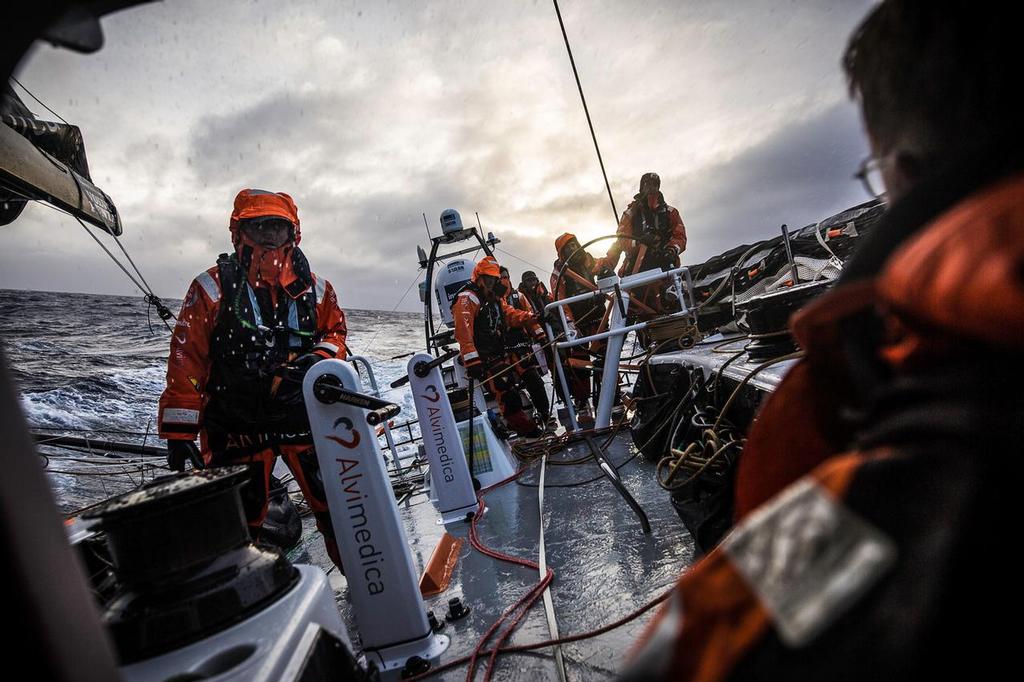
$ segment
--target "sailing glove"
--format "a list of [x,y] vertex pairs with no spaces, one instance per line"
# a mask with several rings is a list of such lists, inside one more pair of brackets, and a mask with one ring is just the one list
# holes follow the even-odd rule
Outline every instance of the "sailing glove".
[[303,355],[294,360],[288,367],[285,378],[277,392],[277,399],[282,403],[288,405],[299,405],[303,402],[302,386],[305,375],[313,365],[322,360],[326,359],[325,355],[314,351]]
[[466,374],[478,382],[482,380],[484,376],[484,368],[482,362],[477,361],[477,362],[470,363],[465,366]]
[[193,469],[199,469],[206,468],[197,446],[193,441],[185,440],[167,440],[167,464],[169,469],[173,471],[183,472],[185,469],[185,464],[186,460],[191,461]]

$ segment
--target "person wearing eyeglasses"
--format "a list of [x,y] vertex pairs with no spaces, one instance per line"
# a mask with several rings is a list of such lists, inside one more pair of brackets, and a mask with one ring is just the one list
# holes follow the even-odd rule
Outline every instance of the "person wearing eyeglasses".
[[187,292],[172,335],[166,385],[159,402],[159,436],[167,440],[169,469],[183,472],[187,461],[197,468],[243,464],[249,468],[251,480],[240,493],[252,537],[257,540],[267,512],[270,477],[277,457],[283,457],[311,508],[332,562],[341,567],[302,394],[302,378],[311,366],[322,359],[347,357],[347,322],[331,283],[312,271],[299,245],[301,234],[297,207],[289,194],[247,188],[236,195],[229,225],[234,253],[220,255],[216,265],[197,276]]
[[885,215],[848,264],[835,288],[799,312],[789,324],[805,353],[759,411],[740,459],[735,484],[736,526],[723,542],[681,576],[665,605],[649,625],[623,680],[908,680],[997,678],[1016,665],[1016,630],[1002,619],[1020,603],[1020,579],[1007,551],[1016,535],[1024,418],[1024,152],[1018,103],[1022,66],[1018,22],[1003,8],[960,1],[882,0],[853,34],[842,60],[853,98],[859,103],[872,155],[855,176],[889,204]]

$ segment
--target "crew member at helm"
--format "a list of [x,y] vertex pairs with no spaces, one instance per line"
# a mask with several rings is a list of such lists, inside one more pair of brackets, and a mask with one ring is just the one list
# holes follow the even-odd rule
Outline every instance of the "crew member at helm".
[[537,425],[524,411],[518,388],[518,374],[511,368],[506,347],[506,334],[509,329],[526,328],[536,339],[544,338],[534,313],[512,308],[499,294],[500,272],[499,265],[490,255],[481,260],[474,269],[471,280],[458,294],[452,307],[455,324],[455,335],[460,345],[461,357],[467,374],[476,381],[485,381],[488,388],[495,397],[505,420],[518,435],[526,437],[538,437],[542,434]]
[[[313,512],[332,561],[341,566],[301,391],[302,376],[313,364],[325,358],[346,358],[346,320],[330,282],[312,272],[299,244],[301,236],[297,208],[290,195],[246,188],[236,196],[229,226],[235,253],[221,254],[215,266],[197,276],[187,292],[171,341],[166,387],[159,401],[159,435],[168,441],[168,466],[182,472],[188,459],[194,467],[245,464],[250,470],[251,482],[242,489],[243,506],[253,538],[257,537],[268,508],[268,482],[278,454],[293,474]],[[199,435],[201,450],[194,443]]]
[[[641,178],[638,192],[621,217],[617,231],[620,238],[613,241],[604,258],[595,264],[599,273],[615,269],[621,254],[626,255],[618,274],[622,277],[647,270],[676,267],[680,264],[679,255],[685,250],[687,241],[685,226],[678,210],[667,204],[660,190],[660,178],[657,173],[647,172]],[[662,312],[662,304],[659,286],[646,287],[635,294],[641,306],[632,306],[630,317],[650,318],[652,312]]]

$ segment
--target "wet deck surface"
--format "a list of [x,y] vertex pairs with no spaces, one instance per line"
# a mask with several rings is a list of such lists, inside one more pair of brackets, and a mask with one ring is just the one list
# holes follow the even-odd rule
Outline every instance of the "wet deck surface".
[[[577,459],[588,454],[585,444],[577,443],[549,458],[546,475],[544,516],[547,563],[555,572],[551,595],[561,636],[587,632],[619,619],[665,591],[693,558],[694,544],[669,503],[669,496],[655,483],[653,465],[637,455],[627,430],[622,430],[608,447],[608,457],[620,470],[621,479],[649,516],[653,532],[645,536],[636,516],[605,478],[567,488],[602,475],[595,462],[560,467],[556,462]],[[497,561],[474,550],[468,540],[468,523],[449,524],[448,532],[465,539],[449,590],[425,602],[442,620],[450,597],[460,597],[471,610],[469,617],[447,625],[443,632],[451,637],[451,646],[441,659],[442,664],[471,653],[481,636],[504,611],[535,584],[539,575],[533,570]],[[487,510],[477,525],[480,541],[495,550],[537,561],[540,518],[536,485],[541,467],[536,462],[516,481],[485,495]],[[654,610],[617,630],[590,639],[562,646],[569,680],[613,679],[623,664],[625,655]],[[417,570],[421,572],[446,528],[438,524],[436,510],[423,494],[402,505],[401,511]],[[495,679],[558,679],[552,648],[524,654],[503,654],[499,660]],[[548,624],[540,599],[508,642],[522,644],[549,639]],[[306,551],[295,558],[330,567],[315,531],[308,527]],[[335,571],[330,575],[354,640],[359,630],[347,606],[346,581]],[[465,679],[467,667],[462,666],[438,675],[437,679]],[[478,677],[482,679],[483,665],[478,665]]]

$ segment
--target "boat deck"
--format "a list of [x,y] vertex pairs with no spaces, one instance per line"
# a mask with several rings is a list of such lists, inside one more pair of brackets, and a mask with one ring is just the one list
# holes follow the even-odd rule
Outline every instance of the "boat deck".
[[[694,557],[694,544],[669,502],[669,496],[656,485],[652,464],[638,455],[627,429],[621,429],[607,447],[607,457],[619,470],[623,482],[648,514],[652,533],[645,534],[637,517],[593,461],[564,465],[589,454],[586,444],[578,442],[549,457],[545,473],[543,514],[538,504],[540,461],[530,464],[519,479],[485,493],[486,512],[477,522],[477,535],[486,547],[537,562],[541,522],[544,526],[547,565],[555,572],[550,593],[560,636],[581,634],[620,619],[666,591]],[[446,528],[454,536],[464,539],[449,588],[441,594],[424,600],[440,621],[444,619],[449,599],[458,596],[471,611],[466,618],[447,624],[442,632],[452,638],[450,647],[442,656],[441,665],[470,654],[492,623],[538,581],[538,571],[495,560],[473,549],[468,539],[469,523],[457,521]],[[568,680],[612,679],[623,666],[626,653],[654,610],[622,627],[596,637],[563,645],[562,650]],[[422,493],[399,506],[417,569],[421,573],[445,530],[433,505]],[[559,679],[553,647],[526,653],[502,654],[493,679]],[[507,642],[518,645],[550,639],[544,605],[539,599]],[[296,562],[308,561],[329,570],[331,565],[308,519],[303,549],[292,554]],[[355,644],[358,648],[358,628],[348,608],[345,578],[333,571],[330,576]],[[435,679],[465,679],[467,667],[463,665],[440,673]],[[476,666],[480,678],[486,660]]]

